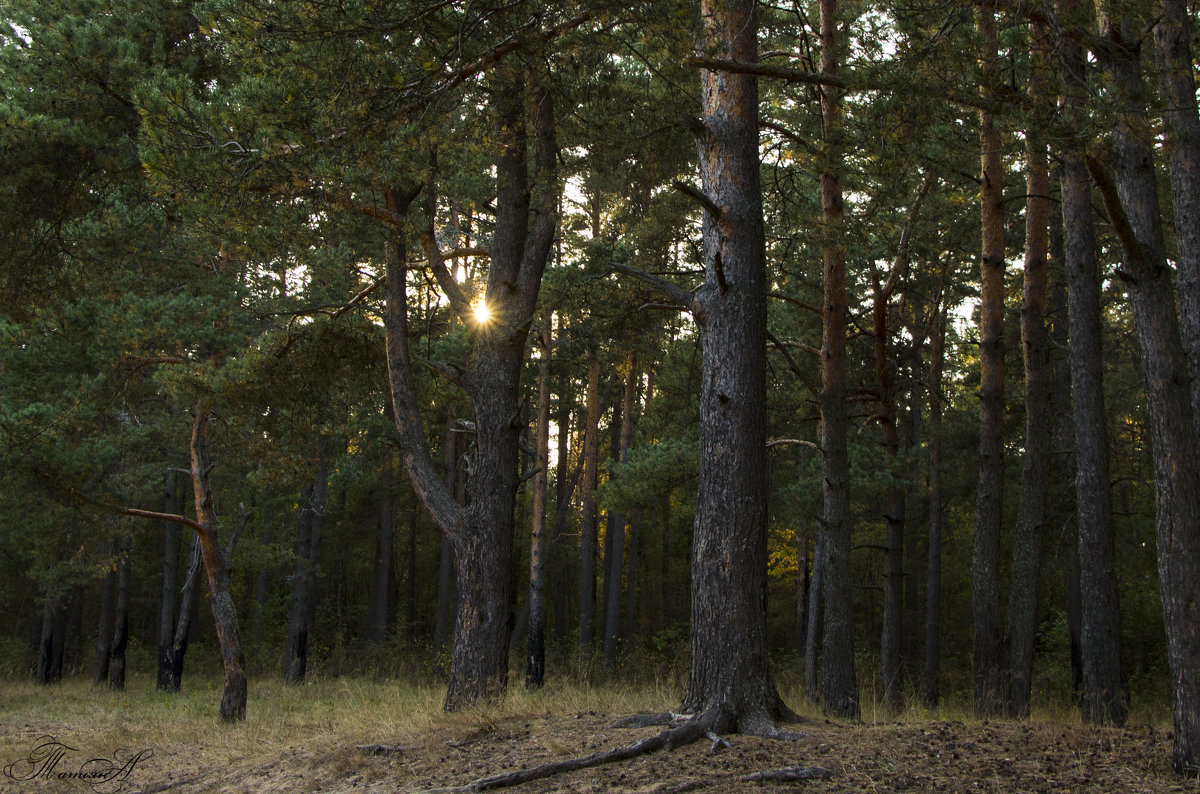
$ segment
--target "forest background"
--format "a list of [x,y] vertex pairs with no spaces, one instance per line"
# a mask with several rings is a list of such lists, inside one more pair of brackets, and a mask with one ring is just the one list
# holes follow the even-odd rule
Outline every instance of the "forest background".
[[758,151],[766,288],[764,428],[769,465],[765,632],[777,675],[790,670],[829,712],[852,716],[863,702],[971,701],[979,714],[1027,715],[1031,703],[1079,699],[1089,720],[1122,723],[1130,709],[1174,711],[1177,768],[1194,769],[1200,756],[1195,605],[1200,473],[1195,454],[1200,330],[1197,167],[1193,10],[1184,2],[1003,3],[888,2],[757,4],[757,58],[722,58],[694,4],[371,2],[7,2],[0,14],[0,345],[0,668],[47,684],[77,673],[120,688],[131,671],[174,691],[192,670],[225,673],[225,717],[246,713],[245,670],[300,682],[315,674],[447,679],[447,708],[497,694],[512,668],[528,681],[687,675],[702,428],[697,425],[705,374],[695,296],[726,282],[720,257],[706,256],[705,226],[730,210],[701,180],[711,107],[702,107],[700,75],[758,75]]

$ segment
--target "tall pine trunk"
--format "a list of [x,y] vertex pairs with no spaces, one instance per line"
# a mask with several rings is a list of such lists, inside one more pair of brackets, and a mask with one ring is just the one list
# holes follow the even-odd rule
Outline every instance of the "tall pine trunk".
[[117,558],[117,573],[116,598],[113,613],[113,634],[110,649],[109,676],[109,689],[124,690],[126,675],[126,653],[128,644],[131,573],[130,557],[132,546],[132,535],[126,534],[122,539]]
[[597,532],[598,526],[595,493],[598,482],[598,445],[600,404],[600,363],[594,356],[589,361],[585,397],[585,418],[583,456],[583,480],[581,492],[582,510],[581,520],[579,600],[579,650],[585,654],[591,651],[593,640],[593,619],[595,607],[595,575]]
[[[610,511],[606,542],[609,553],[606,557],[605,612],[603,639],[603,653],[607,664],[611,667],[616,665],[621,628],[621,609],[623,586],[626,518],[624,511]],[[636,351],[630,353],[626,366],[623,396],[619,424],[620,428],[618,445],[615,456],[620,464],[626,463],[632,438],[638,378],[638,360]]]
[[947,323],[947,309],[944,296],[937,309],[935,325],[931,338],[929,370],[929,401],[928,536],[925,625],[924,700],[928,707],[937,706],[940,697],[942,602],[943,508],[942,478],[943,394],[943,380]]
[[545,676],[545,625],[546,621],[545,580],[546,561],[549,549],[546,519],[548,488],[550,418],[550,365],[553,343],[549,317],[540,334],[540,355],[538,363],[538,401],[536,427],[536,455],[532,505],[528,602],[529,610],[528,644],[526,659],[526,687],[539,688],[543,685]]

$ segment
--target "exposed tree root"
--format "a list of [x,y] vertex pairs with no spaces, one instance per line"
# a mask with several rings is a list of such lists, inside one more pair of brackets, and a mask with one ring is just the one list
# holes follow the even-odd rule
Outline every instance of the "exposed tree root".
[[[704,738],[711,740],[710,755],[720,746],[730,747],[729,743],[716,732],[729,723],[716,708],[698,715],[683,715],[669,712],[661,714],[636,715],[616,721],[612,727],[639,727],[669,725],[667,729],[629,745],[594,753],[588,756],[550,762],[539,766],[478,779],[464,786],[432,790],[440,794],[457,794],[461,792],[477,792],[514,786],[560,774],[630,759],[662,749],[673,750]],[[668,788],[661,791],[682,791],[717,785],[732,780],[738,782],[785,782],[830,777],[829,771],[818,767],[791,767],[746,775],[699,780],[681,784],[686,788]],[[792,741],[802,738],[804,734],[784,731],[765,721],[741,726],[741,733],[784,741]]]

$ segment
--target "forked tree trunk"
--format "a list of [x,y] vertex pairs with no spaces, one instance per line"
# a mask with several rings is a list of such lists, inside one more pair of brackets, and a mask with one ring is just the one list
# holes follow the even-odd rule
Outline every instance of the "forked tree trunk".
[[[388,190],[388,211],[398,229],[391,237],[387,266],[387,306],[385,317],[390,382],[400,446],[416,493],[454,550],[458,593],[451,667],[445,707],[448,712],[500,696],[507,686],[514,514],[518,475],[518,403],[527,336],[556,224],[556,144],[552,100],[548,91],[538,90],[534,98],[537,180],[530,180],[525,119],[527,92],[521,67],[503,63],[493,69],[491,98],[498,127],[496,222],[484,298],[492,318],[475,328],[474,364],[460,379],[474,402],[476,448],[466,506],[459,505],[441,480],[429,454],[414,387],[406,301],[406,243],[400,226],[417,191]],[[436,202],[428,186],[426,232],[422,237],[431,269],[458,317],[470,322],[474,312],[444,262],[433,233]]]
[[1190,385],[1184,376],[1188,369],[1162,230],[1153,157],[1153,133],[1148,124],[1149,101],[1143,80],[1138,50],[1141,26],[1131,20],[1102,15],[1101,28],[1106,45],[1102,62],[1108,87],[1114,98],[1119,116],[1112,140],[1112,173],[1099,157],[1090,153],[1086,162],[1125,251],[1125,267],[1120,273],[1130,298],[1141,357],[1155,467],[1157,551],[1160,593],[1164,612],[1172,690],[1174,741],[1173,764],[1179,772],[1200,774],[1200,645],[1200,600],[1195,596],[1200,585],[1200,453]]
[[[1066,141],[1061,180],[1065,269],[1067,284],[1072,404],[1076,472],[1075,480],[1078,540],[1080,627],[1079,647],[1082,678],[1082,704],[1085,721],[1101,724],[1124,724],[1128,709],[1121,671],[1121,636],[1111,511],[1108,427],[1103,388],[1104,357],[1101,283],[1092,218],[1091,182],[1083,156],[1083,111],[1088,95],[1085,56],[1082,45],[1068,38],[1059,43],[1059,75],[1064,88],[1063,106],[1074,137]],[[1056,15],[1066,19],[1080,12],[1080,0],[1056,0]]]
[[585,398],[585,419],[583,455],[583,479],[581,491],[582,510],[581,521],[579,607],[579,649],[585,653],[591,652],[593,641],[593,618],[595,607],[595,575],[597,532],[598,526],[595,493],[598,482],[598,445],[600,404],[600,363],[594,356],[589,362]]
[[[701,332],[703,372],[700,399],[700,464],[692,559],[691,662],[683,709],[711,725],[711,730],[769,733],[787,710],[776,691],[768,660],[765,618],[767,558],[767,465],[765,409],[766,291],[764,233],[759,175],[757,81],[751,76],[711,70],[701,70],[703,129],[697,142],[703,191],[711,205],[704,214],[703,233],[706,281],[695,296],[694,313]],[[757,24],[755,0],[701,0],[702,49],[724,59],[757,62]]]
[[[1005,256],[1004,252],[1003,164],[1000,132],[990,111],[980,110],[981,173],[980,201],[981,211],[980,390],[980,438],[979,471],[971,568],[972,596],[974,705],[977,717],[996,715],[1005,700],[1002,670],[1003,653],[1000,617],[999,559],[1002,521],[1004,473],[1003,425],[1004,409],[1004,362],[1003,339]],[[998,51],[994,4],[985,2],[979,5],[978,24],[983,41],[984,95],[993,96],[1002,82],[1002,64]]]
[[[850,559],[852,527],[846,408],[846,339],[848,307],[843,219],[844,209],[841,179],[842,164],[843,91],[823,85],[821,95],[825,157],[820,177],[824,226],[821,247],[824,283],[822,361],[822,390],[820,396],[823,499],[821,533],[821,621],[823,625],[821,677],[821,697],[824,710],[836,716],[855,716],[859,709],[853,647],[852,589]],[[836,77],[840,65],[837,0],[820,0],[821,73]]]
[[[1025,382],[1025,443],[1019,507],[1013,539],[1013,557],[1008,618],[1009,656],[1007,714],[1020,718],[1028,715],[1032,680],[1042,546],[1046,529],[1053,425],[1051,411],[1051,380],[1048,337],[1045,322],[1049,264],[1050,183],[1047,144],[1037,122],[1026,130],[1026,221],[1023,304],[1021,320]],[[1029,95],[1036,106],[1050,99],[1047,31],[1042,24],[1035,22],[1030,25],[1030,51],[1031,71]]]

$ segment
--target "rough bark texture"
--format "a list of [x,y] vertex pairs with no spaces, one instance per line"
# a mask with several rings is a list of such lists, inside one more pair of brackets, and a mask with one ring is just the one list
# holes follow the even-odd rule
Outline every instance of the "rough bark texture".
[[1194,29],[1186,0],[1161,0],[1161,14],[1154,29],[1156,58],[1167,106],[1162,118],[1165,123],[1165,149],[1170,177],[1176,247],[1175,263],[1178,276],[1178,297],[1181,330],[1190,368],[1193,411],[1200,417],[1200,221],[1200,137],[1200,114],[1197,107],[1191,44]]
[[1200,641],[1200,448],[1197,443],[1186,356],[1180,330],[1162,232],[1153,157],[1153,133],[1148,124],[1148,104],[1136,45],[1141,27],[1131,21],[1102,15],[1101,26],[1106,46],[1102,59],[1106,80],[1117,104],[1118,117],[1113,136],[1111,175],[1100,157],[1088,156],[1087,164],[1125,251],[1125,267],[1122,275],[1131,301],[1141,357],[1155,467],[1156,531],[1160,591],[1164,612],[1172,688],[1172,706],[1175,738],[1173,763],[1180,772],[1200,773]]
[[585,652],[590,651],[593,643],[593,619],[595,604],[595,574],[597,531],[597,517],[595,493],[598,482],[598,445],[600,404],[600,365],[598,359],[592,358],[589,362],[585,398],[585,419],[583,457],[583,480],[581,492],[582,507],[580,551],[579,628],[579,648]]
[[[976,716],[985,717],[998,713],[1004,701],[1002,666],[1002,643],[999,604],[999,549],[1002,521],[1004,472],[1003,443],[1004,384],[1003,326],[1004,304],[1004,243],[1003,168],[1000,132],[990,111],[980,111],[981,167],[981,275],[982,283],[980,313],[980,439],[979,472],[971,568],[972,588],[974,702]],[[984,94],[993,93],[1002,80],[1002,63],[998,54],[993,4],[985,2],[979,6],[978,24],[983,43],[982,59],[985,77]]]
[[[453,548],[458,592],[450,675],[445,707],[448,711],[499,697],[507,688],[511,571],[518,456],[520,378],[528,332],[556,224],[555,135],[553,106],[549,91],[537,90],[531,104],[535,123],[537,179],[531,183],[527,159],[527,92],[521,68],[502,63],[495,68],[490,94],[497,123],[498,142],[496,220],[484,297],[492,319],[475,327],[474,363],[462,379],[474,404],[476,445],[466,507],[459,505],[441,480],[431,458],[422,429],[409,344],[406,298],[406,244],[400,228],[392,235],[387,265],[387,308],[385,314],[389,376],[400,446],[415,492]],[[467,321],[472,310],[442,259],[433,232],[435,201],[429,200],[424,241],[430,267],[454,310]],[[388,191],[389,211],[403,217],[418,190]]]
[[[1025,381],[1025,438],[1018,513],[1013,538],[1013,552],[1007,632],[1009,657],[1007,711],[1011,717],[1028,716],[1032,679],[1042,545],[1046,530],[1053,422],[1051,412],[1051,379],[1048,336],[1045,321],[1049,265],[1050,180],[1047,146],[1037,121],[1026,130],[1026,226],[1021,331]],[[1031,71],[1029,95],[1035,103],[1049,99],[1047,34],[1043,25],[1034,21],[1030,28],[1030,51]]]
[[541,688],[545,677],[545,626],[546,622],[545,571],[549,545],[547,535],[546,510],[548,491],[550,405],[550,360],[553,347],[552,333],[548,321],[541,334],[538,367],[538,402],[536,426],[536,457],[532,506],[528,602],[529,608],[529,627],[526,663],[526,686],[532,688]]
[[[833,715],[852,716],[858,713],[858,696],[854,664],[850,554],[852,530],[846,408],[846,337],[848,309],[843,221],[844,209],[841,183],[843,98],[841,90],[823,85],[821,99],[826,155],[820,178],[824,224],[822,244],[824,295],[823,307],[822,390],[820,395],[823,498],[821,536],[821,617],[823,625],[821,679],[821,696],[824,708]],[[839,68],[836,0],[824,0],[820,3],[821,73],[836,77]]]
[[[1068,310],[1078,538],[1079,653],[1082,678],[1082,704],[1085,721],[1103,724],[1124,724],[1128,707],[1121,674],[1120,619],[1115,569],[1110,487],[1108,427],[1104,400],[1101,293],[1101,276],[1097,260],[1092,217],[1091,183],[1082,154],[1082,111],[1087,95],[1086,62],[1082,46],[1068,38],[1060,44],[1059,70],[1064,90],[1063,106],[1077,137],[1069,141],[1063,154],[1061,183],[1065,270],[1068,286]],[[1080,13],[1079,0],[1058,0],[1055,13],[1064,18]]]
[[[766,280],[757,130],[758,94],[755,77],[725,72],[701,70],[703,129],[698,144],[703,191],[720,212],[706,211],[703,226],[706,280],[696,296],[697,320],[701,330],[703,371],[700,399],[700,464],[692,559],[691,665],[683,707],[713,731],[769,732],[786,709],[778,696],[768,665],[765,617],[767,557],[767,472],[765,410]],[[715,51],[719,57],[753,63],[757,60],[757,27],[754,0],[701,0],[702,49]]]

